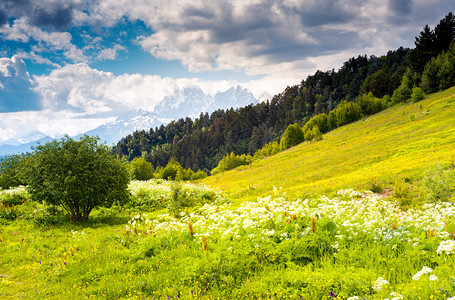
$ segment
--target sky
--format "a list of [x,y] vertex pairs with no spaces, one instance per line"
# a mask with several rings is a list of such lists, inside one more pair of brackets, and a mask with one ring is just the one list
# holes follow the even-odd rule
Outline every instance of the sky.
[[265,94],[272,96],[283,91],[288,86],[297,84],[317,70],[339,69],[348,58],[360,55],[383,55],[400,47],[414,47],[415,38],[426,24],[433,27],[455,7],[455,0],[213,0],[207,1],[185,0],[0,0],[0,142],[19,137],[34,131],[39,131],[51,136],[65,133],[75,135],[112,120],[122,112],[139,108],[150,110],[165,97],[187,87],[198,87],[211,95],[237,85],[247,88],[258,98]]

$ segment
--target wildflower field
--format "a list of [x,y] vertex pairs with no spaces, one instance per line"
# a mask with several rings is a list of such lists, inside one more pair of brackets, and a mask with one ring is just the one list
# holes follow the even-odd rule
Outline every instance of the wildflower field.
[[[358,299],[455,299],[455,205],[450,202],[436,202],[405,210],[394,201],[373,193],[342,190],[330,197],[322,196],[309,199],[290,199],[278,188],[273,190],[270,195],[255,200],[232,204],[219,192],[191,184],[179,184],[153,180],[146,182],[131,182],[130,187],[132,200],[130,206],[105,208],[94,211],[88,223],[71,223],[68,217],[57,207],[46,207],[30,201],[24,188],[1,191],[0,234],[0,298],[61,299],[105,298],[112,299]],[[192,206],[179,206],[178,198],[194,201]]]

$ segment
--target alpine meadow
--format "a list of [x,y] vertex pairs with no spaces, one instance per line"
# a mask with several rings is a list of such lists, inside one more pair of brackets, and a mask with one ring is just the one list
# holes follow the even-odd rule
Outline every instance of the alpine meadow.
[[[0,299],[342,299],[346,300],[401,299],[428,299],[455,300],[455,14],[445,12],[445,16],[432,28],[427,24],[415,39],[414,48],[400,47],[381,56],[355,54],[336,70],[318,71],[272,97],[238,108],[222,108],[170,121],[154,128],[138,129],[109,146],[98,137],[86,135],[75,137],[68,135],[37,145],[28,152],[0,157]],[[171,70],[183,46],[187,67],[203,72],[205,49],[207,40],[222,40],[227,49],[242,43],[230,41],[245,33],[216,36],[214,32],[189,32],[184,39],[176,36],[182,24],[161,30],[172,23],[172,15],[163,15],[164,22],[154,27],[144,21],[134,21],[135,14],[147,13],[133,10],[123,17],[119,37],[130,34],[125,24],[133,24],[143,35],[128,38],[136,44],[130,51],[139,47],[152,47],[151,53]],[[6,36],[6,28],[25,26],[22,20],[43,24],[36,5],[34,16],[13,21],[11,0],[0,6],[0,37],[11,42],[15,35]],[[100,82],[91,101],[84,101],[84,90],[65,92],[71,101],[61,106],[82,102],[101,113],[88,115],[92,121],[112,111],[101,94]],[[67,13],[82,24],[89,15],[100,18],[94,26],[101,32],[108,32],[109,22],[101,26],[102,6],[92,9],[87,6],[78,13]],[[197,8],[195,3],[187,12],[194,28],[203,28],[215,12]],[[347,39],[341,13],[335,20],[322,26],[321,37],[333,27]],[[104,72],[105,81],[120,75],[117,85],[136,84],[142,75],[136,74],[133,80],[124,75]],[[227,76],[222,67],[227,52],[213,53],[209,65]],[[23,52],[21,57],[52,64],[53,56],[36,58],[42,45],[32,45],[34,56]],[[85,39],[92,32],[86,27],[77,27],[68,35]],[[270,12],[270,18],[294,11],[277,5]],[[33,75],[30,80],[38,91],[47,75]],[[195,109],[175,93],[167,97],[168,107],[175,97],[187,108]],[[254,44],[247,50],[260,57],[264,49]],[[48,13],[47,26],[56,30],[57,22]],[[303,21],[319,26],[316,13]],[[273,38],[271,21],[267,34],[253,38]],[[6,94],[8,86],[0,81],[0,95]],[[244,21],[239,28],[256,26],[252,21]],[[92,42],[84,51],[95,51],[98,46]],[[118,4],[109,7],[108,15],[114,15]],[[76,120],[82,123],[82,113],[75,109]],[[76,55],[68,45],[64,56]],[[192,48],[194,34],[201,48]],[[253,98],[248,91],[229,89]],[[302,33],[300,39],[318,44]],[[154,29],[153,35],[146,37],[144,31]],[[119,44],[115,49],[119,52],[128,50]],[[74,3],[60,10],[80,7]],[[45,29],[35,35],[52,34]],[[399,1],[390,6],[399,11]],[[193,88],[183,92],[198,95]],[[242,61],[246,58],[239,53],[236,60]],[[387,22],[402,24],[390,17]],[[252,66],[262,61],[251,59]],[[58,76],[63,76],[63,62]],[[164,112],[167,103],[159,106]]]

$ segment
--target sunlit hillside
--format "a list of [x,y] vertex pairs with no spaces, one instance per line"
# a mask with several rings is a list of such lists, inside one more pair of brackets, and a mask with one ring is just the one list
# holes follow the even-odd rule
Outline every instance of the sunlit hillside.
[[386,186],[391,186],[396,180],[403,179],[410,181],[421,178],[427,169],[437,163],[455,163],[455,87],[445,91],[433,94],[421,102],[396,106],[352,124],[339,128],[324,135],[322,141],[311,143],[306,142],[281,153],[231,171],[206,178],[202,182],[214,188],[218,188],[234,199],[246,200],[269,194],[274,187],[283,189],[293,196],[301,196],[317,192],[332,192],[342,188],[368,189],[373,181],[380,181]]

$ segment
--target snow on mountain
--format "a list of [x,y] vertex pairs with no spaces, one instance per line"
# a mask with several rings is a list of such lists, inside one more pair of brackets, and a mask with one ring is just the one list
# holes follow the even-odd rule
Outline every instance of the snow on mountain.
[[[102,142],[112,145],[118,142],[121,138],[133,133],[135,130],[146,130],[168,124],[171,120],[175,120],[186,117],[197,118],[201,112],[206,112],[210,113],[218,109],[240,108],[258,102],[248,89],[237,86],[229,89],[223,92],[219,92],[214,95],[204,93],[201,88],[197,87],[187,88],[182,89],[171,96],[165,97],[155,108],[153,112],[140,109],[125,112],[112,122],[100,126],[94,129],[84,133],[91,136],[99,136]],[[43,144],[53,139],[40,132],[36,131],[14,139],[8,140],[0,143],[0,157],[5,155],[21,153],[30,151],[31,146],[35,146],[39,142]],[[84,134],[81,134],[75,137],[77,139]]]
[[175,93],[174,95],[165,97],[162,102],[155,106],[154,111],[159,116],[168,118],[177,119],[185,117],[197,118],[201,112],[206,112],[210,113],[218,109],[240,108],[248,105],[252,103],[257,103],[257,101],[248,89],[237,86],[238,87],[233,87],[223,92],[219,92],[214,95],[206,94],[199,87],[193,88],[185,88]]
[[[100,126],[83,134],[94,136],[99,136],[102,141],[110,145],[118,142],[121,138],[133,133],[135,130],[148,130],[151,128],[159,127],[163,124],[166,125],[170,120],[158,116],[154,113],[146,110],[139,109],[137,110],[129,111],[121,115],[114,121]],[[82,134],[78,136],[76,137],[82,136]]]

